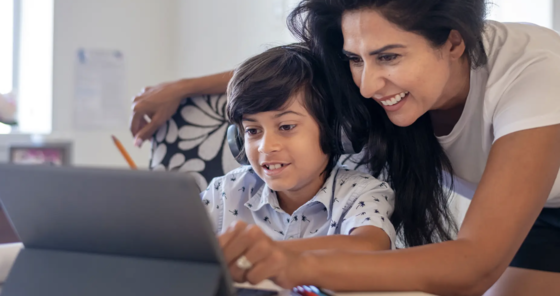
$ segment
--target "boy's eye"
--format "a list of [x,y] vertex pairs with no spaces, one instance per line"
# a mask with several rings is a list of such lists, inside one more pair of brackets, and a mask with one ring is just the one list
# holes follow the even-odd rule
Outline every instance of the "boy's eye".
[[378,56],[378,60],[381,62],[389,62],[394,60],[399,56],[396,54],[384,54],[386,55],[382,55]]
[[295,125],[282,125],[281,127],[280,125],[280,130],[287,131],[294,129],[297,126]]
[[255,128],[249,128],[245,129],[245,132],[249,135],[254,135],[258,133],[258,130]]

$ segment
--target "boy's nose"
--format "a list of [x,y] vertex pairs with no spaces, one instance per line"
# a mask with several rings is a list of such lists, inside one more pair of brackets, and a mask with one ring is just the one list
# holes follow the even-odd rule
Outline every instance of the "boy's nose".
[[265,132],[262,137],[259,145],[258,150],[259,153],[268,154],[274,152],[279,151],[281,147],[281,143],[280,142],[277,138],[274,133],[269,133]]

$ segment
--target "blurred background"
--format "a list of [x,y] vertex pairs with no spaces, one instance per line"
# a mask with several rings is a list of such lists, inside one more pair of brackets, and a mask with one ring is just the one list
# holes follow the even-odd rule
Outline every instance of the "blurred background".
[[[232,69],[245,59],[271,46],[284,44],[293,41],[284,23],[293,0],[207,0],[203,1],[179,0],[0,0],[0,93],[17,108],[14,120],[16,125],[0,124],[0,162],[10,160],[9,146],[38,143],[63,142],[72,144],[70,162],[74,165],[121,167],[128,166],[112,143],[110,135],[114,134],[121,140],[139,167],[147,167],[150,152],[147,144],[141,150],[133,148],[130,134],[127,127],[131,100],[143,87],[174,79],[204,75]],[[84,122],[87,118],[76,118],[75,114],[79,107],[78,88],[84,80],[77,65],[76,56],[80,49],[95,51],[117,51],[122,53],[122,66],[117,87],[122,95],[113,106],[125,117],[107,125],[80,126],[77,121]]]
[[[286,16],[298,0],[94,0],[0,0],[0,94],[4,94],[4,103],[0,103],[0,118],[12,125],[0,124],[0,162],[10,160],[9,147],[53,142],[71,144],[69,162],[74,165],[126,167],[126,163],[115,148],[110,138],[111,133],[119,137],[140,167],[147,167],[150,155],[148,144],[141,150],[132,148],[132,139],[127,128],[131,98],[144,87],[183,77],[193,77],[231,69],[247,58],[269,47],[294,41],[285,24]],[[95,114],[79,113],[79,109],[89,107],[79,100],[85,98],[78,88],[89,81],[79,76],[84,70],[77,67],[77,55],[80,50],[120,52],[122,59],[116,74],[118,84],[114,92],[113,117],[120,115],[121,119],[105,124],[96,124]],[[493,0],[489,7],[489,18],[501,21],[531,22],[546,27],[560,29],[560,2],[551,0]],[[89,120],[94,123],[86,126],[79,124]]]

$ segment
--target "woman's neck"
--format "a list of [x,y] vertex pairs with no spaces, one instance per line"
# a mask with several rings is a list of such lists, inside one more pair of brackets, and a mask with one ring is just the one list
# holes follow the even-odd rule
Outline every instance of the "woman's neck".
[[277,194],[280,207],[287,213],[291,215],[300,207],[306,203],[310,200],[317,194],[324,184],[326,180],[326,173],[322,173],[319,177],[304,185],[299,188],[294,190],[282,191],[278,191]]
[[449,135],[461,117],[470,89],[470,63],[467,61],[463,61],[457,64],[457,66],[452,68],[452,73],[449,81],[443,93],[441,103],[436,109],[429,112],[434,130],[436,136],[440,136]]

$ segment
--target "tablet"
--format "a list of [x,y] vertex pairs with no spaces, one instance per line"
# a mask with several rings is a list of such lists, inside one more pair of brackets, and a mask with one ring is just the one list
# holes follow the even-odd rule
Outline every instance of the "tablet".
[[[205,208],[200,199],[196,180],[188,174],[105,169],[40,166],[28,166],[1,164],[0,169],[0,201],[25,248],[28,259],[20,259],[27,264],[39,264],[37,258],[46,254],[56,254],[57,258],[72,258],[64,276],[80,277],[80,272],[71,272],[72,267],[82,261],[75,256],[83,253],[83,262],[113,262],[114,266],[96,267],[100,270],[126,269],[125,263],[137,258],[137,266],[156,266],[161,270],[182,264],[186,271],[193,264],[216,267],[219,282],[206,285],[218,291],[216,295],[232,295],[236,293],[222,258],[222,254]],[[3,289],[3,295],[10,295],[9,290],[16,286],[17,277],[29,277],[32,273],[12,274],[17,270],[28,268],[21,264],[19,269],[13,268]],[[16,287],[12,295],[31,295],[32,291],[22,291],[23,287]],[[58,270],[50,265],[51,272],[37,276],[52,276],[55,282]],[[198,289],[205,288],[204,280],[193,280]],[[98,271],[101,283],[106,273]],[[37,290],[41,290],[41,285],[27,285]],[[55,257],[49,256],[41,261],[46,262]],[[34,280],[29,278],[22,278],[22,282]],[[177,295],[184,295],[184,291],[177,291]],[[18,268],[19,256],[14,266]],[[168,291],[166,295],[176,295]]]

